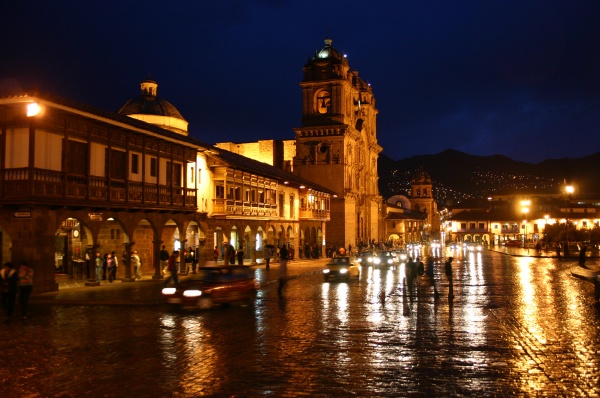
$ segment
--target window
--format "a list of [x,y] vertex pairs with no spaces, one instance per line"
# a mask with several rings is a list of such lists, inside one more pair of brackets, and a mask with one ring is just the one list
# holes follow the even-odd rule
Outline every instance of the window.
[[472,230],[476,229],[476,226],[475,228],[476,224],[474,223],[470,223],[469,228]]
[[485,228],[485,227],[484,223],[479,223],[479,228],[480,230],[484,230]]
[[153,177],[157,177],[157,158],[150,158],[150,176]]
[[279,196],[279,217],[284,217],[284,208],[285,204],[284,202],[285,198],[285,194],[284,193],[280,193]]
[[295,218],[295,208],[294,203],[295,199],[294,195],[290,195],[290,202],[289,200],[290,206],[290,218]]
[[217,182],[215,186],[215,198],[225,199],[225,191],[224,186],[222,182]]
[[194,183],[194,173],[195,169],[194,167],[190,167],[190,183]]
[[72,174],[85,175],[88,168],[88,144],[82,142],[67,140],[67,150],[68,156],[66,157],[66,161],[65,165],[67,173]]
[[182,182],[182,165],[177,163],[167,162],[166,181],[167,185],[180,187]]
[[461,228],[462,230],[466,230],[467,226],[467,224],[465,223],[461,223]]
[[127,156],[126,152],[118,150],[106,148],[105,155],[105,172],[107,177],[111,179],[127,180]]
[[139,155],[137,154],[132,154],[131,159],[131,173],[134,174],[139,174]]

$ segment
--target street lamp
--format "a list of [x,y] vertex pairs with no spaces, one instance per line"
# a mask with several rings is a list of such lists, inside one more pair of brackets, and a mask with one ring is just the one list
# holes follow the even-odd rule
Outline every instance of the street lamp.
[[527,215],[529,211],[529,207],[531,203],[530,200],[522,200],[521,203],[521,210],[525,217],[524,231],[523,246],[524,247],[526,247],[527,237]]
[[565,256],[571,255],[570,254],[569,245],[569,239],[568,235],[569,229],[569,202],[570,196],[574,191],[574,187],[568,184],[565,188],[565,211],[566,215],[565,219],[566,231],[566,237]]

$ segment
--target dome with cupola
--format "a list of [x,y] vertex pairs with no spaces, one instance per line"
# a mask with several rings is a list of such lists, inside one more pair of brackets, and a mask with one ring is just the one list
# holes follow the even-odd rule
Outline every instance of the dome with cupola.
[[149,78],[141,82],[141,94],[131,99],[120,109],[118,113],[124,115],[140,120],[183,135],[188,135],[188,123],[183,117],[176,107],[166,100],[157,97],[157,88],[158,84],[153,80]]

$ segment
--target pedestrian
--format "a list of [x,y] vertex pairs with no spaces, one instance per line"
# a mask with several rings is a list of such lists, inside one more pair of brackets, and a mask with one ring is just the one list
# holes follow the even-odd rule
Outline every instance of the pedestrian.
[[162,275],[164,276],[164,275],[167,271],[168,261],[169,257],[169,253],[166,249],[164,244],[162,248],[159,253],[159,256],[161,267],[160,267]]
[[192,273],[195,274],[196,274],[197,266],[199,261],[198,260],[199,256],[198,249],[196,248],[193,253],[192,256]]
[[2,287],[2,306],[4,307],[7,317],[5,323],[10,323],[14,310],[18,286],[18,273],[16,269],[14,269],[11,262],[5,262],[2,269],[0,272],[0,284]]
[[243,265],[244,257],[244,251],[241,246],[236,252],[237,259],[238,261],[238,265]]
[[111,277],[113,281],[116,280],[117,271],[118,265],[119,267],[118,259],[114,251],[110,254],[112,254],[113,262],[113,266],[112,270]]
[[288,251],[285,244],[281,247],[279,255],[280,259],[279,275],[278,282],[278,294],[281,295],[285,286],[287,278],[287,271]]
[[448,279],[449,285],[448,299],[451,300],[454,298],[453,289],[452,267],[452,265],[453,257],[448,257],[446,262],[445,263],[445,273]]
[[416,276],[417,283],[417,287],[421,286],[420,285],[420,281],[425,272],[425,267],[423,262],[422,262],[420,258],[419,261],[417,268],[417,278]]
[[185,264],[185,273],[188,274],[192,269],[192,264],[194,261],[194,257],[191,250],[187,250],[189,251],[184,252]]
[[33,276],[34,272],[32,268],[28,266],[26,262],[22,261],[19,268],[19,301],[21,309],[21,313],[23,320],[27,319],[28,313],[28,308],[29,298],[32,292],[33,288]]
[[107,274],[109,282],[112,283],[113,281],[113,277],[114,260],[112,254],[109,253],[107,256],[106,265]]
[[131,257],[131,265],[133,266],[134,270],[134,275],[135,279],[141,279],[141,260],[138,254],[137,250],[134,250]]
[[434,289],[434,296],[436,299],[440,296],[437,290],[434,273],[434,262],[433,257],[428,257],[426,265],[426,275],[428,276],[431,283]]
[[417,271],[416,262],[415,264],[415,259],[411,258],[410,258],[405,267],[405,274],[407,286],[409,295],[413,296],[414,285],[414,281],[416,277]]
[[268,270],[270,269],[270,261],[273,256],[273,249],[272,245],[267,245],[265,249],[265,259],[266,265],[265,269]]
[[220,253],[219,254],[218,246],[215,246],[213,254],[215,264],[217,264]]
[[108,255],[110,254],[106,253],[104,255],[104,260],[102,274],[102,280],[106,280],[107,278],[108,257]]
[[165,286],[172,280],[175,285],[178,285],[179,282],[178,279],[177,259],[179,255],[179,251],[174,251],[171,255],[168,260],[168,264],[167,269],[170,274],[168,278],[165,280],[164,284]]
[[96,275],[96,283],[100,283],[104,266],[104,260],[102,256],[101,256],[99,252],[97,252],[96,255],[95,263]]
[[585,245],[581,247],[579,254],[579,265],[584,268],[586,268],[585,264],[586,258],[586,252],[587,248]]

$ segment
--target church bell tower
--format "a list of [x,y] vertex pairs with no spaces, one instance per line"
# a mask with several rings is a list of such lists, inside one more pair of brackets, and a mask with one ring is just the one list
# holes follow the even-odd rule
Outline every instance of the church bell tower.
[[358,72],[351,70],[346,55],[332,47],[332,40],[328,38],[321,49],[308,59],[303,68],[303,79],[300,85],[302,92],[302,126],[295,129],[296,139],[296,155],[293,161],[295,174],[329,188],[338,194],[331,201],[331,220],[327,227],[328,244],[347,247],[379,240],[381,199],[378,189],[377,159],[382,149],[377,143],[375,98],[370,84],[360,78]]

